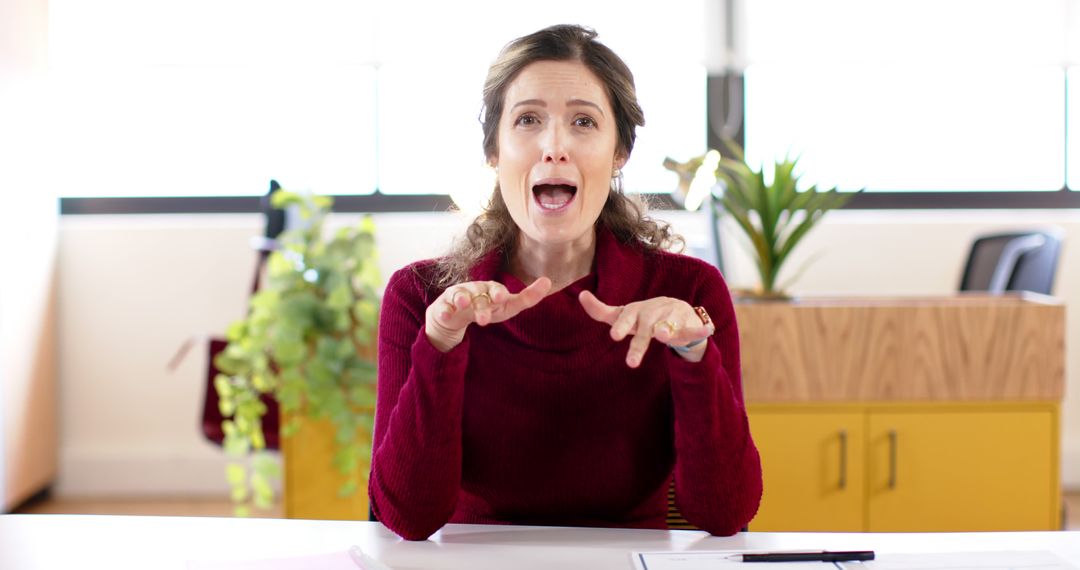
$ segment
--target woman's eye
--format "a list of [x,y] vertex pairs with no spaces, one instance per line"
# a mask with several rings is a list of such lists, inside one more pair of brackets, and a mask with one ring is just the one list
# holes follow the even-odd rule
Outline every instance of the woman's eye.
[[534,125],[538,123],[538,119],[535,115],[527,114],[519,117],[516,121],[517,125],[525,126],[529,126]]
[[575,120],[574,124],[579,127],[590,128],[596,127],[596,122],[592,118],[588,117],[580,117]]

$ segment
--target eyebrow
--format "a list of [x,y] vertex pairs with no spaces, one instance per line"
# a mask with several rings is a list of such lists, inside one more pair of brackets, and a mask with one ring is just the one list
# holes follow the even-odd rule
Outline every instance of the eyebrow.
[[[591,107],[597,110],[602,116],[606,116],[600,106],[590,101],[582,99],[571,99],[566,102],[571,106],[584,106]],[[534,105],[542,107],[547,107],[546,101],[538,99],[529,99],[516,102],[511,108],[511,112],[519,106],[528,105]]]

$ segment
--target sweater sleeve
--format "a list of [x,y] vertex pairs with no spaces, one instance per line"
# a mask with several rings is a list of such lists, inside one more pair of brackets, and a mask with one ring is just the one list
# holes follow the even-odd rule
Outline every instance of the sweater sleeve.
[[719,273],[711,266],[691,304],[703,306],[715,322],[716,332],[710,339],[701,362],[692,363],[669,351],[669,365],[674,410],[676,462],[674,475],[676,503],[683,516],[692,524],[715,535],[732,535],[745,527],[757,512],[762,493],[762,474],[759,453],[751,437],[742,394],[738,331],[730,295]]
[[462,413],[465,371],[468,351],[468,334],[462,343],[446,353],[439,352],[429,341],[424,330],[427,295],[419,277],[408,267],[395,273],[388,282],[382,305],[378,341],[378,387],[369,484],[369,496],[373,512],[384,525],[407,540],[424,540],[444,525],[455,511],[461,479],[462,453]]

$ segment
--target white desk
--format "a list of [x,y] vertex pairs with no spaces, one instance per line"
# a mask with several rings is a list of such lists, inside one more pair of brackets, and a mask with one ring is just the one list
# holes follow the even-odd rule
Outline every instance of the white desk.
[[712,537],[702,532],[473,525],[449,525],[425,542],[404,542],[378,523],[300,520],[60,515],[0,515],[0,568],[13,570],[85,568],[137,569],[182,569],[189,560],[247,560],[315,555],[343,551],[355,544],[396,570],[485,569],[514,570],[551,569],[631,570],[630,551],[670,550],[791,549],[872,549],[878,552],[957,552],[1043,549],[1080,568],[1080,532],[923,534],[745,533],[728,538]]

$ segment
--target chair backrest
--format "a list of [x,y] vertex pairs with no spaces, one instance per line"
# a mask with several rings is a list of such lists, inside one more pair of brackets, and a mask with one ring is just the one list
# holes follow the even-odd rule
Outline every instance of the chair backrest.
[[701,530],[686,520],[677,506],[675,499],[675,485],[673,479],[669,484],[667,496],[667,511],[666,520],[668,528],[674,530]]
[[996,293],[1007,291],[1028,291],[1051,295],[1059,258],[1063,232],[1054,228],[1033,231],[996,234],[978,237],[973,243],[959,287],[960,291],[985,291]]

